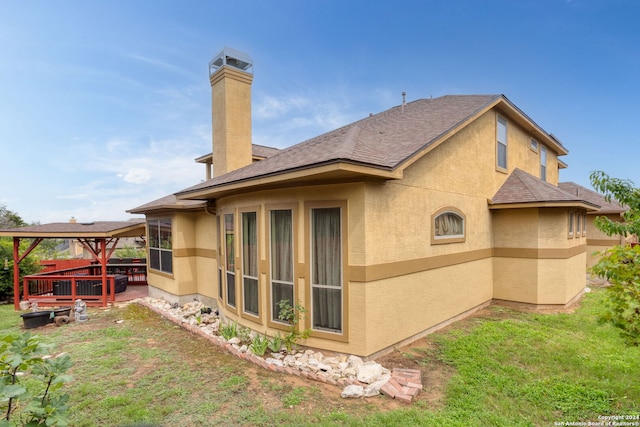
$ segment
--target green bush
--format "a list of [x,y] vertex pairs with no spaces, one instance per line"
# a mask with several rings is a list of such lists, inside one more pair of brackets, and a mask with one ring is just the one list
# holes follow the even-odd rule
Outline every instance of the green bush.
[[607,297],[605,301],[606,311],[602,316],[602,320],[610,322],[619,329],[622,336],[627,344],[635,346],[640,345],[640,246],[616,246],[601,253],[601,257],[597,264],[592,267],[592,272],[597,275],[608,280],[612,284],[605,289]]
[[68,395],[61,392],[61,388],[72,379],[66,373],[72,365],[71,360],[68,354],[62,354],[56,357],[47,356],[52,347],[41,343],[39,338],[27,332],[22,334],[12,333],[0,337],[0,408],[3,412],[4,418],[0,420],[0,427],[17,426],[67,426]]

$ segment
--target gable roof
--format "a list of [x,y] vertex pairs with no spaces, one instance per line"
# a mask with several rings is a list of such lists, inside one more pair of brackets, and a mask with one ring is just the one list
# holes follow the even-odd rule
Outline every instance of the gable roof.
[[562,182],[558,184],[561,189],[600,206],[600,208],[597,213],[600,214],[610,214],[621,213],[627,210],[616,200],[607,201],[604,195],[592,190],[572,182]]
[[0,230],[0,236],[34,238],[70,238],[103,237],[107,238],[114,237],[137,237],[145,235],[146,224],[144,219],[134,219],[127,221],[100,221],[84,223],[73,222],[41,224]]
[[176,193],[178,199],[209,199],[218,197],[226,192],[240,191],[250,187],[252,191],[259,189],[256,180],[263,180],[260,184],[265,188],[269,185],[290,181],[292,185],[300,184],[305,179],[345,179],[368,176],[380,179],[401,179],[402,170],[430,150],[491,108],[496,107],[504,114],[531,132],[559,155],[569,153],[560,142],[537,125],[503,95],[451,95],[432,99],[420,99],[368,117],[280,151],[271,157],[198,184]]
[[572,206],[585,208],[588,210],[597,210],[599,205],[574,194],[567,192],[562,189],[523,171],[516,167],[490,201],[490,209],[496,209],[526,207],[541,207]]
[[[252,144],[252,158],[255,160],[262,160],[272,156],[281,150],[274,147],[270,147],[257,144]],[[211,163],[212,161],[213,153],[211,152],[195,159],[196,162],[201,163]]]

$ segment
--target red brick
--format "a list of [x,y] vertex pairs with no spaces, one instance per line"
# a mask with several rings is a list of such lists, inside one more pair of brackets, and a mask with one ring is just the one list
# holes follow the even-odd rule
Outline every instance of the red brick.
[[402,401],[406,403],[411,403],[412,401],[412,397],[408,395],[402,394],[397,394],[394,398],[397,400]]
[[395,378],[391,377],[393,378],[389,379],[388,383],[391,383],[396,389],[401,390],[402,386],[401,384],[397,382]]
[[388,397],[394,398],[398,392],[398,391],[393,385],[388,382],[379,390]]
[[423,385],[420,383],[409,382],[407,385],[409,387],[415,388],[421,390],[423,390]]

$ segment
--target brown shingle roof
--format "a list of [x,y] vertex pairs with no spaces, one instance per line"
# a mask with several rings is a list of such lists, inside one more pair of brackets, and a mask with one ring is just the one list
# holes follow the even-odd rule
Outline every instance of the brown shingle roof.
[[175,210],[196,209],[204,206],[206,202],[195,200],[178,200],[174,194],[172,194],[155,200],[126,211],[135,214],[141,214],[148,213],[152,211],[171,210]]
[[33,225],[9,229],[0,230],[0,236],[23,237],[88,237],[114,237],[137,236],[144,235],[145,223],[145,219],[133,219],[129,221],[100,221],[84,223],[76,222],[54,223]]
[[451,130],[495,102],[502,99],[507,100],[501,95],[451,95],[433,99],[421,99],[396,107],[329,132],[283,150],[264,160],[188,188],[178,193],[179,197],[187,193],[242,181],[338,162],[358,164],[385,170],[393,170]]
[[588,201],[581,197],[567,192],[520,169],[516,168],[509,176],[501,187],[496,193],[491,200],[491,205],[528,204],[553,203],[585,205],[594,209],[600,207],[595,203]]
[[573,194],[583,199],[591,202],[597,205],[601,206],[597,213],[600,214],[617,213],[621,213],[627,210],[622,205],[613,199],[609,203],[602,194],[572,182],[559,182],[559,187],[568,193]]

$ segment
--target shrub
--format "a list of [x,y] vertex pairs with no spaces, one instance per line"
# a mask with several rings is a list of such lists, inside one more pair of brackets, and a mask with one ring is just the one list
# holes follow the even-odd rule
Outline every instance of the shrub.
[[607,297],[605,303],[607,310],[602,316],[602,320],[610,322],[617,328],[627,344],[635,346],[640,345],[640,246],[627,246],[616,246],[601,253],[601,257],[597,264],[592,267],[592,272],[597,275],[608,280],[611,284],[606,290]]
[[310,329],[306,329],[300,332],[298,326],[301,316],[307,311],[301,304],[291,305],[288,300],[282,300],[278,302],[279,311],[278,318],[283,321],[288,323],[290,326],[286,335],[284,336],[283,341],[287,351],[291,351],[297,344],[300,339],[306,339],[310,334]]
[[254,354],[259,356],[263,356],[268,348],[269,342],[269,338],[265,335],[256,335],[253,339],[249,347]]
[[8,334],[0,337],[0,407],[3,411],[4,417],[0,422],[0,426],[67,426],[67,403],[69,396],[60,392],[61,387],[72,379],[66,373],[72,365],[69,354],[62,354],[56,357],[46,356],[51,347],[41,343],[38,337],[27,332],[22,334]]
[[220,331],[220,335],[227,341],[237,336],[238,334],[238,327],[237,323],[233,322],[227,322],[229,323],[222,324],[219,331]]

